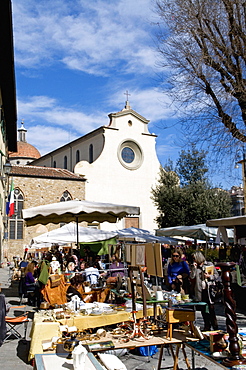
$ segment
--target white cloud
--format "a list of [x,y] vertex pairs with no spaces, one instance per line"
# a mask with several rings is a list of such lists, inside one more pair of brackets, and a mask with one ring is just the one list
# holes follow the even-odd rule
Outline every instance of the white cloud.
[[67,67],[95,74],[107,74],[110,68],[121,68],[121,72],[146,72],[146,68],[154,67],[155,51],[151,48],[152,44],[150,20],[151,16],[151,0],[145,0],[126,1],[122,0],[105,2],[104,0],[92,1],[73,1],[62,0],[51,2],[40,2],[24,0],[13,0],[15,47],[15,56],[16,64],[25,67],[35,67],[62,61]]
[[41,155],[43,155],[49,152],[62,146],[77,138],[70,133],[70,132],[58,127],[54,127],[47,125],[35,125],[30,127],[25,124],[25,128],[27,129],[27,141],[36,147],[39,151]]
[[67,108],[60,106],[55,99],[44,96],[34,96],[24,99],[18,101],[18,117],[25,117],[25,121],[34,124],[37,122],[43,122],[48,123],[49,126],[62,126],[63,130],[72,131],[74,136],[77,134],[77,136],[85,134],[100,126],[108,124],[107,113],[96,111],[92,114],[86,114],[81,110],[73,108]]
[[[137,85],[137,81],[129,81],[129,85],[127,88],[130,94],[129,100],[131,108],[136,111],[150,121],[150,128],[155,122],[165,120],[172,119],[174,112],[171,102],[168,96],[164,94],[161,90],[153,87],[138,89],[135,86]],[[123,91],[127,90],[121,85],[125,84],[126,86],[127,82],[119,82],[118,86],[116,87],[114,92],[109,98],[112,104],[116,106],[122,106],[122,97]]]

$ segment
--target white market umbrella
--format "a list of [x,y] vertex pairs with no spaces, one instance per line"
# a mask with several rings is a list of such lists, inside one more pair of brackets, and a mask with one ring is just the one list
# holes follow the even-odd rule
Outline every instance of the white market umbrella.
[[120,219],[128,215],[138,215],[140,212],[140,208],[131,206],[87,201],[75,200],[43,205],[22,210],[23,218],[26,222],[28,226],[39,224],[58,223],[64,222],[66,223],[74,221],[79,222],[85,221],[90,222],[94,221],[115,223]]
[[70,223],[61,227],[37,236],[32,239],[31,244],[39,245],[45,243],[55,244],[59,244],[76,243],[77,241],[77,230],[79,237],[79,241],[85,243],[101,241],[107,240],[112,238],[116,236],[116,231],[106,231],[98,229],[78,226],[74,223]]
[[[136,215],[140,214],[140,208],[132,206],[87,201],[75,200],[43,205],[22,210],[23,218],[26,222],[27,226],[30,226],[38,224],[59,223],[63,222],[68,223],[74,221],[77,223],[84,221],[89,222],[97,221],[101,223],[106,221],[111,223],[115,223],[120,219],[128,215]],[[77,246],[79,241],[78,226],[77,228]]]

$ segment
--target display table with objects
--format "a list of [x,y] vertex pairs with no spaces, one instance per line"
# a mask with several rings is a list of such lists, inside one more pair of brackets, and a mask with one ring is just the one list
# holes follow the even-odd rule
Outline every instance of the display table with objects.
[[[111,349],[132,349],[140,347],[153,346],[157,346],[160,348],[159,355],[157,370],[161,369],[162,358],[163,358],[164,347],[167,346],[170,348],[173,357],[174,363],[173,369],[176,370],[178,369],[178,363],[179,349],[181,348],[183,352],[184,358],[187,365],[188,369],[190,369],[190,365],[186,355],[184,345],[187,341],[190,343],[199,341],[198,339],[191,336],[187,336],[183,331],[174,330],[172,340],[166,339],[166,331],[158,332],[153,333],[148,339],[143,339],[142,337],[131,339],[125,341],[124,338],[117,338],[113,335],[108,333],[101,341],[93,341],[87,340],[81,341],[82,345],[94,353],[105,350],[110,348],[104,348],[103,343],[108,343],[109,341],[112,345]],[[176,350],[174,353],[173,345],[176,345]],[[100,347],[100,343],[103,345]]]
[[[30,334],[31,340],[29,355],[29,360],[33,359],[36,354],[43,354],[42,341],[45,340],[49,340],[53,337],[61,337],[63,333],[59,330],[61,325],[65,325],[69,327],[76,327],[77,331],[82,331],[88,329],[102,327],[128,321],[132,319],[132,313],[124,310],[122,311],[115,311],[109,314],[91,315],[73,314],[66,315],[64,319],[56,319],[52,312],[49,316],[49,311],[41,311],[35,314],[34,317]],[[136,315],[137,319],[142,318],[144,313],[141,311],[137,311]],[[153,316],[153,310],[154,309],[150,308],[146,311],[148,316]]]
[[[100,365],[91,360],[93,358],[97,361],[94,356],[98,353],[101,353],[107,350],[112,349],[116,350],[121,349],[132,349],[141,347],[156,346],[160,347],[157,370],[161,369],[162,360],[165,347],[169,347],[173,357],[174,365],[173,369],[178,370],[178,363],[179,349],[182,349],[187,368],[190,369],[190,365],[186,354],[184,345],[187,341],[190,343],[197,342],[198,339],[188,336],[182,331],[174,331],[172,340],[168,340],[166,337],[166,331],[161,333],[157,332],[150,336],[148,339],[138,338],[131,339],[126,342],[121,339],[123,338],[117,338],[108,332],[105,337],[100,340],[81,340],[80,343],[89,351],[87,355],[91,361],[90,367],[85,367],[86,370],[94,369],[101,370]],[[57,355],[54,350],[53,354],[35,354],[36,370],[50,370],[53,362],[53,368],[59,369],[61,365],[64,368],[72,369],[72,361],[66,359],[66,355],[58,353]],[[59,344],[56,348],[59,352],[61,344]],[[173,348],[174,344],[177,347],[175,352]]]

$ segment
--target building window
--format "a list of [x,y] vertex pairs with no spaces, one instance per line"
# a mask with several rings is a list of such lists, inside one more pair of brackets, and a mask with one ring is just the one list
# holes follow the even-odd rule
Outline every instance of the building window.
[[67,156],[64,156],[64,169],[67,169]]
[[117,152],[118,158],[121,164],[127,169],[131,170],[135,170],[139,168],[142,164],[143,160],[143,155],[142,150],[138,143],[134,141],[130,140],[126,140],[121,143],[118,148]]
[[56,168],[56,161],[54,161],[53,164],[53,168]]
[[17,188],[15,189],[14,190],[14,197],[15,211],[14,215],[10,217],[9,222],[9,239],[23,239],[23,225],[24,221],[22,218],[22,211],[24,203],[24,198],[22,192]]
[[135,228],[139,228],[139,218],[137,217],[125,217],[124,220],[125,228],[129,228],[133,227]]
[[123,161],[127,163],[131,163],[133,162],[135,158],[135,154],[133,150],[132,149],[128,147],[124,147],[122,150],[121,154]]
[[89,163],[92,163],[93,161],[93,144],[90,144],[89,149]]
[[72,200],[71,194],[66,190],[67,191],[64,191],[61,198],[60,197],[60,202],[68,201]]
[[76,152],[76,162],[77,164],[80,160],[80,152],[78,149]]
[[[63,202],[72,200],[71,194],[66,190],[67,191],[64,191],[60,199],[60,202]],[[62,222],[61,224],[60,222],[60,227],[64,226],[66,223]]]

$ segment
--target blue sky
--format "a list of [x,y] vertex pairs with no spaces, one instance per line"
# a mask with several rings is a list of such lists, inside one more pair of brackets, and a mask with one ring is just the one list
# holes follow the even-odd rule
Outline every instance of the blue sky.
[[[158,19],[154,11],[154,1],[149,0],[12,0],[14,35],[16,81],[17,93],[18,127],[23,118],[27,131],[27,141],[39,149],[42,155],[101,126],[109,124],[108,113],[120,111],[124,106],[126,98],[124,94],[128,89],[130,95],[129,99],[131,108],[150,120],[149,127],[150,132],[157,134],[157,153],[162,166],[170,158],[175,161],[182,147],[182,134],[176,122],[171,102],[161,89],[159,58],[157,51],[155,36],[156,32],[155,23]],[[217,184],[221,183],[225,188],[240,184],[241,171],[232,169],[228,173],[227,180],[217,175],[213,177],[213,182]]]

